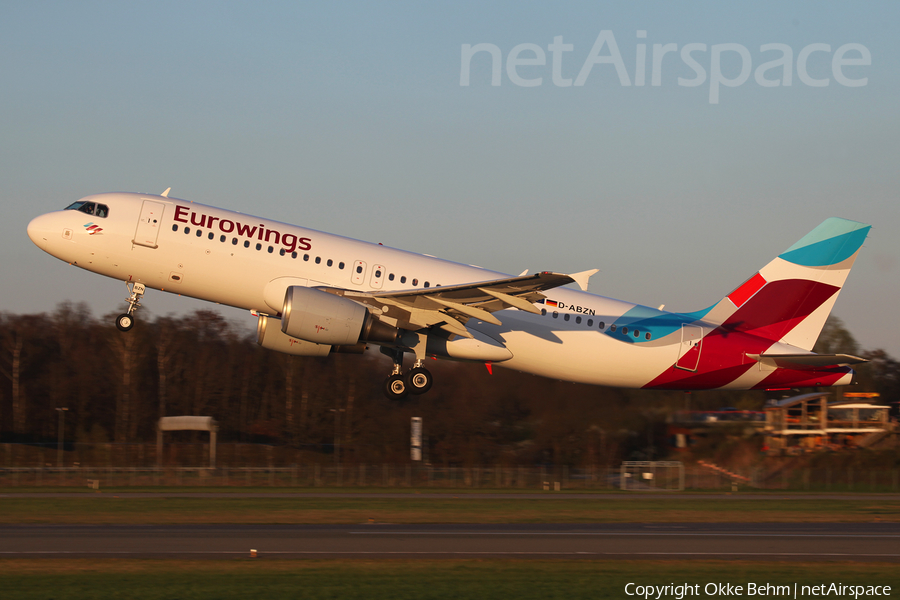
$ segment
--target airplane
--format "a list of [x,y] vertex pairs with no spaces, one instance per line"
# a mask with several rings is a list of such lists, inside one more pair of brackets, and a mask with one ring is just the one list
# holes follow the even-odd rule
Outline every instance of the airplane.
[[[87,196],[60,210],[37,216],[27,226],[28,235],[39,248],[70,264],[126,283],[128,309],[115,320],[122,333],[131,329],[144,292],[154,289],[249,310],[257,317],[257,341],[263,348],[298,356],[325,356],[337,352],[361,353],[372,344],[393,360],[393,368],[384,382],[384,393],[393,400],[429,391],[434,379],[424,365],[426,357],[486,363],[559,380],[609,386],[669,390],[764,390],[847,385],[854,379],[852,365],[866,361],[847,354],[821,355],[811,351],[872,226],[839,218],[829,218],[716,303],[695,312],[672,312],[587,293],[588,280],[597,270],[568,274],[547,271],[515,276],[169,197],[170,187],[163,194],[109,193]],[[412,369],[402,369],[406,353],[415,357]]]

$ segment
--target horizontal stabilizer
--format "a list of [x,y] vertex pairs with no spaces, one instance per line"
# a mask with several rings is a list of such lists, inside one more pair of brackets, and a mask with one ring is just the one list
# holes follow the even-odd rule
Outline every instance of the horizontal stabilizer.
[[763,364],[782,368],[801,369],[813,369],[844,366],[868,362],[867,359],[845,354],[834,354],[830,355],[816,354],[764,354],[748,354],[747,356]]

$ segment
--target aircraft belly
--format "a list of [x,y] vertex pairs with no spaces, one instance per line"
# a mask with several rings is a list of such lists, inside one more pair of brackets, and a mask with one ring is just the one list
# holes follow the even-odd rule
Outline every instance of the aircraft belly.
[[[277,267],[273,265],[269,274],[255,262],[242,259],[224,260],[221,252],[208,251],[183,244],[174,244],[162,237],[159,248],[153,249],[128,243],[107,244],[103,246],[80,246],[71,250],[71,262],[87,270],[122,281],[136,281],[158,290],[246,309],[256,309],[270,313],[263,299],[263,290],[267,281],[275,277]],[[235,280],[243,282],[235,286]]]
[[[165,291],[200,298],[221,304],[251,310],[272,313],[272,309],[266,305],[263,292],[267,282],[275,277],[273,270],[244,259],[219,255],[215,256],[194,253],[192,259],[182,258],[181,262],[173,262],[171,271],[162,287]],[[179,273],[179,280],[172,279],[173,273]]]
[[501,364],[505,367],[542,376],[590,384],[637,388],[644,385],[673,362],[673,348],[667,345],[657,346],[633,344],[620,341],[596,330],[556,329],[544,326],[540,322],[541,317],[525,318],[510,315],[512,311],[507,311],[500,317],[504,325],[498,327],[481,322],[476,325],[479,330],[503,342],[512,354],[512,358]]

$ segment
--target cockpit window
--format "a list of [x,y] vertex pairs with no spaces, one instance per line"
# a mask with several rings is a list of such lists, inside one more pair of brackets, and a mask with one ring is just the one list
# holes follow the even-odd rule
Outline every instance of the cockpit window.
[[107,205],[100,204],[92,202],[80,201],[76,201],[67,207],[65,210],[74,210],[102,218],[106,218],[108,216],[109,210]]

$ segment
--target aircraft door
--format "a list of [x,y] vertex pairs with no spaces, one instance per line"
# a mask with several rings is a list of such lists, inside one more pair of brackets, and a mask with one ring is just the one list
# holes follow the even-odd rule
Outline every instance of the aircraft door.
[[351,275],[351,279],[352,283],[359,285],[363,284],[365,280],[366,266],[366,262],[357,260],[353,263],[353,267]]
[[381,289],[383,284],[383,280],[386,269],[383,265],[374,265],[371,279],[370,284],[373,289]]
[[149,200],[144,200],[133,243],[151,248],[157,248],[157,241],[165,204]]
[[690,371],[697,371],[702,345],[703,328],[699,326],[683,324],[682,329],[682,338],[679,347],[678,361],[674,364],[678,368]]

